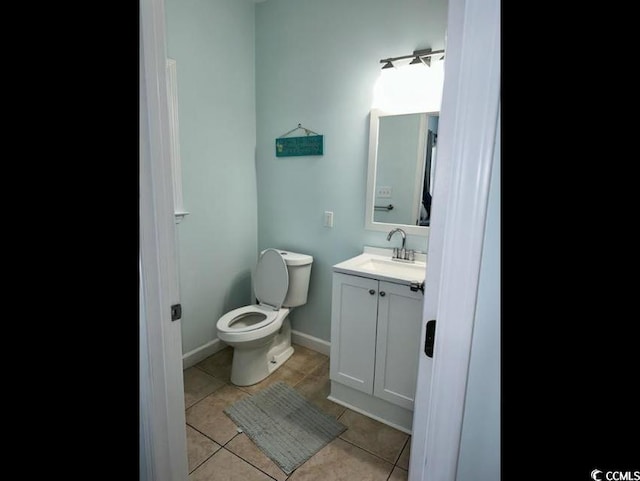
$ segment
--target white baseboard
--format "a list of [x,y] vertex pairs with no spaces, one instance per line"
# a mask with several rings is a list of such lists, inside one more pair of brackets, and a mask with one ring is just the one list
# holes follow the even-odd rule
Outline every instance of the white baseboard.
[[[187,353],[183,354],[183,370],[189,368],[208,357],[228,346],[217,338]],[[291,339],[292,343],[297,344],[328,356],[330,355],[330,343],[321,339],[293,330],[291,332]]]
[[412,435],[412,430],[398,424],[389,421],[381,417],[375,415],[364,409],[360,408],[329,395],[327,399],[333,402],[349,409],[353,411],[357,412],[396,429],[407,434]]
[[365,393],[335,381],[331,379],[331,390],[328,399],[347,408],[376,420],[408,434],[412,434],[413,415],[413,411],[394,404],[370,394]]
[[183,370],[189,368],[208,357],[225,348],[227,345],[217,338],[187,353],[183,354]]
[[295,330],[291,330],[291,339],[292,343],[297,344],[312,350],[328,356],[330,355],[330,343],[323,340]]

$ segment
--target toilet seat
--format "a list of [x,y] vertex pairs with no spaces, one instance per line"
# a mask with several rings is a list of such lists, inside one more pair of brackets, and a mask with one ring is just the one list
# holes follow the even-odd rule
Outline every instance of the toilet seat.
[[[221,317],[217,323],[217,330],[223,332],[247,332],[261,328],[273,322],[277,316],[278,312],[268,308],[264,308],[258,305],[248,305],[230,311]],[[250,315],[262,316],[264,320],[247,325],[233,325],[237,324]]]
[[[282,308],[276,311],[268,307],[264,307],[260,305],[248,305],[230,311],[221,317],[216,324],[219,338],[224,341],[237,342],[245,341],[246,342],[268,336],[272,333],[280,329],[282,322],[290,312],[290,308]],[[242,325],[242,320],[252,315],[260,316],[264,318],[249,325]]]

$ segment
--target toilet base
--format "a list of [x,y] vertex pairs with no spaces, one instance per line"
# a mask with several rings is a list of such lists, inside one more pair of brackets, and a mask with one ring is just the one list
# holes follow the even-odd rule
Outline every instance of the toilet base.
[[288,316],[283,322],[281,329],[273,338],[266,340],[264,346],[254,347],[248,349],[244,349],[236,345],[234,348],[231,372],[231,383],[238,386],[249,386],[260,382],[270,375],[286,362],[294,352],[294,348],[291,345],[291,326]]

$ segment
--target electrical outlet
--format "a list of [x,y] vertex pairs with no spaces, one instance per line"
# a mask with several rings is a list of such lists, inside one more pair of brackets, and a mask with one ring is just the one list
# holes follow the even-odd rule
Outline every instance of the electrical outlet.
[[383,198],[391,198],[392,196],[392,187],[390,186],[378,186],[376,190],[376,197]]
[[333,226],[333,212],[331,211],[325,211],[324,214],[324,226],[332,228]]

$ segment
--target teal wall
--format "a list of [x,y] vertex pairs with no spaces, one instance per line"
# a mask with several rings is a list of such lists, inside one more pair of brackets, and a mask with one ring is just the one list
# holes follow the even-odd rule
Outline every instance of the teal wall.
[[[325,340],[330,341],[332,265],[361,253],[363,245],[394,247],[400,244],[398,236],[387,243],[385,232],[364,230],[366,182],[367,178],[369,114],[372,105],[374,84],[380,73],[380,59],[408,54],[420,48],[444,49],[447,1],[443,0],[268,0],[256,5],[256,157],[258,209],[258,248],[275,247],[309,254],[314,257],[307,305],[296,308],[291,315],[294,329]],[[324,156],[275,158],[275,139],[299,124],[324,135]],[[406,247],[426,251],[425,237],[408,236]],[[334,211],[334,228],[323,227],[324,210]]]
[[257,259],[257,196],[255,164],[255,8],[252,0],[166,0],[167,44],[168,56],[176,60],[179,107],[179,118],[184,206],[191,213],[177,226],[178,238],[181,301],[183,307],[182,330],[183,352],[188,352],[216,338],[215,323],[220,316],[229,310],[251,302],[251,271]]

